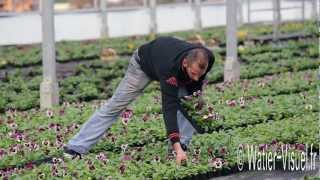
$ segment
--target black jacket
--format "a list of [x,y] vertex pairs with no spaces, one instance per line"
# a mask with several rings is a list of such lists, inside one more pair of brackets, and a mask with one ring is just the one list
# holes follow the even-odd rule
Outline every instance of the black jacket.
[[[181,108],[178,96],[178,91],[179,87],[185,87],[190,94],[202,88],[203,81],[207,73],[211,68],[214,62],[214,57],[211,51],[202,46],[196,45],[171,37],[160,37],[152,41],[139,47],[138,52],[140,59],[138,63],[140,64],[142,70],[153,80],[160,81],[160,87],[162,94],[162,108],[168,136],[172,142],[172,143],[181,141],[180,140],[179,130],[177,120],[177,110]],[[203,48],[208,52],[209,60],[208,68],[205,74],[196,82],[191,80],[188,76],[182,69],[182,61],[188,51],[195,48]]]

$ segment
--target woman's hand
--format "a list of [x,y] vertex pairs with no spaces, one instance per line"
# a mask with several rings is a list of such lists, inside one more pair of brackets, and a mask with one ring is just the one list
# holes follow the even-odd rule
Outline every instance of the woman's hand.
[[186,161],[187,160],[187,156],[186,153],[182,148],[179,142],[178,142],[174,144],[173,147],[176,153],[176,162],[178,165],[182,165],[181,164],[182,161]]

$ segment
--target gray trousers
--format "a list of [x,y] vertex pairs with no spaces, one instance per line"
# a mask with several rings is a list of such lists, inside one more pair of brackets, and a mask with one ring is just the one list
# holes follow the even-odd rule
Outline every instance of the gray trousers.
[[[139,60],[138,51],[136,50],[130,60],[129,65],[124,78],[122,80],[115,91],[112,97],[91,116],[88,121],[83,124],[80,130],[74,137],[70,139],[67,145],[68,148],[82,154],[86,154],[90,149],[94,145],[102,138],[104,134],[118,118],[121,112],[135,99],[141,94],[143,90],[151,81],[149,77],[142,71],[140,66],[136,60]],[[181,137],[180,141],[184,144],[188,145],[193,135],[196,131],[189,122],[182,114],[180,111],[177,111],[177,117],[179,129]],[[179,96],[181,97],[187,94],[185,88],[179,88]]]

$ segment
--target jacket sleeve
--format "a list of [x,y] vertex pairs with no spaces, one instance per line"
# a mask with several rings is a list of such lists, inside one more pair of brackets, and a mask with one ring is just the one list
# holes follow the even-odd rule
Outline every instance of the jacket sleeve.
[[195,92],[199,90],[202,91],[203,81],[204,80],[201,80],[199,81],[186,86],[186,88],[188,95],[192,95],[194,91]]
[[178,89],[177,85],[173,83],[169,83],[168,80],[160,80],[160,87],[162,95],[162,107],[165,124],[168,138],[171,140],[172,144],[178,142],[180,142],[180,137],[178,125],[177,116],[177,111],[179,107]]

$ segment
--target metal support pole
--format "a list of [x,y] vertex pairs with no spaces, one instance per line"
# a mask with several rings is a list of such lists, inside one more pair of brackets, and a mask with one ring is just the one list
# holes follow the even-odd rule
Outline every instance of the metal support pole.
[[243,1],[241,0],[237,0],[238,7],[237,10],[237,15],[238,19],[237,17],[238,23],[239,28],[243,23],[243,6],[242,8]]
[[12,12],[16,12],[17,11],[16,8],[17,4],[16,0],[13,0],[12,7]]
[[317,20],[317,13],[318,15],[317,10],[317,6],[318,8],[317,4],[317,0],[312,0],[312,19]]
[[251,19],[250,14],[251,16],[251,8],[250,10],[251,6],[250,2],[251,4],[250,0],[247,0],[247,7],[248,5],[247,10],[247,16],[248,24],[250,24]]
[[[317,9],[316,12],[317,12],[317,17],[316,17],[317,22],[319,22],[320,21],[320,1],[319,0],[316,1],[316,6],[318,7],[316,8]],[[320,30],[320,27],[319,30]],[[319,23],[318,23],[319,24]],[[318,26],[319,27],[319,26]]]
[[150,0],[150,12],[149,10],[150,16],[150,35],[154,35],[157,34],[157,28],[156,13],[156,0]]
[[109,34],[108,23],[107,6],[107,0],[100,0],[100,4],[101,20],[101,38],[108,38]]
[[280,4],[280,0],[273,0],[273,40],[276,41],[278,40],[280,34],[279,29],[279,28],[281,21],[281,13],[280,9],[281,5]]
[[226,33],[227,43],[227,54],[225,63],[224,68],[224,81],[232,81],[239,80],[240,78],[240,64],[238,60],[237,53],[237,2],[234,0],[227,0],[227,29]]
[[196,31],[200,31],[202,27],[201,14],[201,0],[195,0],[192,6],[192,7],[194,11],[195,16],[194,29]]
[[42,2],[42,14],[41,12],[42,18],[42,41],[43,75],[43,80],[40,86],[40,105],[42,109],[46,108],[50,108],[54,105],[59,104],[59,90],[56,75],[56,71],[55,48],[55,41],[54,18],[54,0],[46,0]]
[[301,12],[302,16],[300,17],[302,17],[302,21],[306,20],[305,19],[305,0],[302,0],[301,4],[302,2],[301,7]]
[[97,9],[99,6],[99,0],[94,0],[93,7],[95,9]]
[[44,0],[39,0],[38,5],[38,13],[41,13],[42,11],[42,1]]
[[148,7],[148,0],[143,0],[143,7],[146,7],[144,8]]

